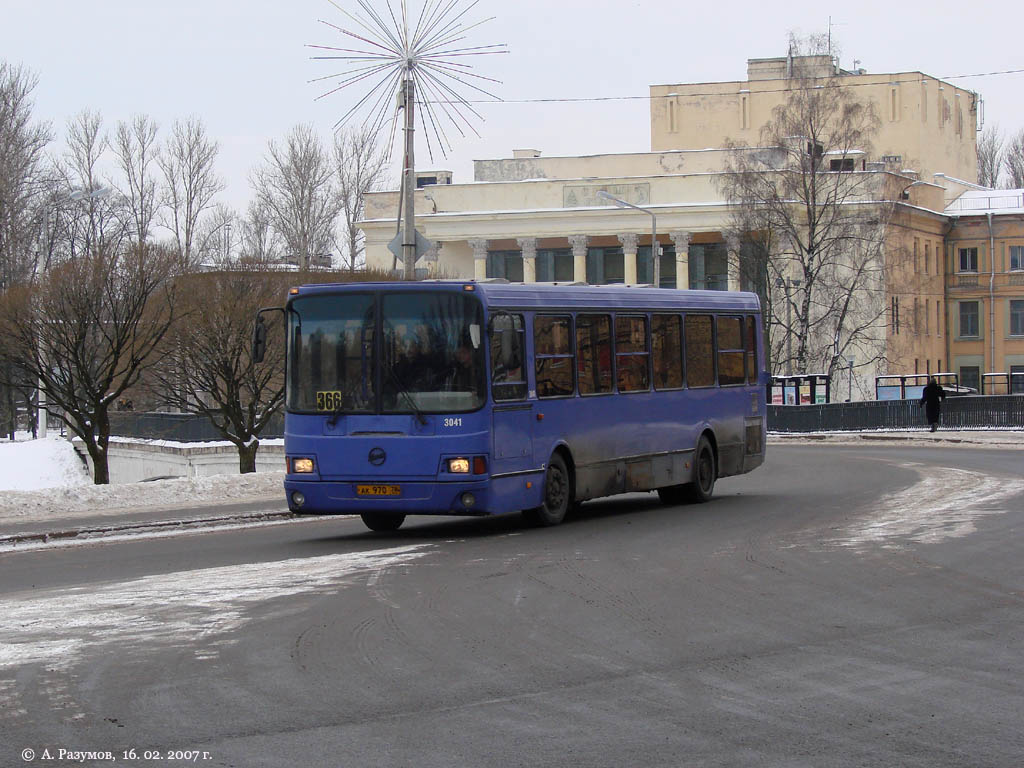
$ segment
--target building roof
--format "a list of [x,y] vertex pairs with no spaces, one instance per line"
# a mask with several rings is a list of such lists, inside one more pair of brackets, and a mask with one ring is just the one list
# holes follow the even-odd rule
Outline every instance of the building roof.
[[990,213],[994,215],[1024,214],[1024,189],[979,189],[966,191],[946,206],[945,211],[947,215],[959,216],[972,214],[981,215]]

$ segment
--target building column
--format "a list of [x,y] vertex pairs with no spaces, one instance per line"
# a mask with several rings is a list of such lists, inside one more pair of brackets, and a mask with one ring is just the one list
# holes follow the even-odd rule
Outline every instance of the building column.
[[467,241],[473,252],[474,262],[474,278],[478,280],[483,280],[487,278],[487,247],[488,243],[487,239],[479,238],[474,238]]
[[572,235],[567,238],[572,250],[574,267],[573,278],[575,282],[587,283],[587,255],[589,243],[589,235]]
[[729,291],[740,291],[740,240],[738,236],[734,235],[728,235],[726,239],[727,251],[727,287]]
[[637,256],[639,236],[634,233],[624,233],[618,235],[618,240],[622,244],[624,257],[624,283],[627,285],[635,285],[637,282]]
[[516,242],[521,250],[523,262],[523,279],[524,283],[536,283],[536,264],[537,238],[533,237],[526,238],[517,238]]
[[437,274],[439,262],[439,255],[442,244],[440,241],[430,241],[430,248],[425,252],[421,258],[423,265],[427,270],[428,276],[432,276]]
[[674,231],[669,234],[675,246],[676,273],[677,289],[689,289],[688,258],[688,249],[691,238],[691,233],[687,231]]

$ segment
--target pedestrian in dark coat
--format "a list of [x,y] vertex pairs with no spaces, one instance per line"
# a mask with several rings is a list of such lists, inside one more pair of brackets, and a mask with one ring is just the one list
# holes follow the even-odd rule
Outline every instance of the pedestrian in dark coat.
[[940,417],[941,409],[941,401],[945,399],[946,393],[934,376],[924,388],[920,402],[925,408],[927,420],[931,427],[930,431],[935,432],[937,428]]

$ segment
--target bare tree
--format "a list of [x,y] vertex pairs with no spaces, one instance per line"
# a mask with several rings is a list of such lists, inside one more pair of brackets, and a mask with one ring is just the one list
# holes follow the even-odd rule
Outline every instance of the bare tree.
[[1003,169],[1006,175],[1008,188],[1019,189],[1024,188],[1024,129],[1020,129],[1011,139],[1003,154]]
[[377,135],[367,128],[362,130],[346,130],[338,134],[335,140],[334,154],[342,220],[342,238],[341,258],[343,267],[351,272],[363,264],[364,236],[357,224],[362,215],[366,193],[382,189],[387,181],[387,161],[386,154],[379,144]]
[[131,123],[119,122],[112,146],[123,176],[123,182],[117,185],[120,193],[128,203],[133,226],[133,240],[142,244],[148,240],[157,210],[158,190],[154,165],[159,152],[157,141],[157,125],[148,116],[140,115],[133,118]]
[[166,249],[137,243],[127,248],[127,235],[119,242],[110,237],[50,269],[35,283],[15,287],[0,298],[0,350],[12,367],[37,380],[47,399],[47,411],[64,421],[72,432],[82,439],[93,461],[94,483],[109,483],[108,448],[110,433],[109,410],[121,394],[136,383],[143,370],[153,361],[152,353],[167,332],[175,316],[174,286],[170,278],[177,256]]
[[1005,140],[996,124],[992,124],[982,130],[977,141],[978,180],[978,184],[985,187],[997,188],[1003,162],[1003,148]]
[[255,192],[256,204],[266,211],[272,226],[285,242],[289,257],[295,260],[303,271],[308,270],[316,257],[330,252],[340,205],[334,182],[334,171],[331,160],[320,139],[309,125],[298,125],[288,134],[283,145],[270,140],[266,160],[252,173],[251,182]]
[[191,265],[195,257],[194,252],[200,219],[205,211],[212,206],[214,196],[224,188],[224,183],[216,174],[215,164],[218,152],[218,144],[208,137],[203,123],[196,117],[185,121],[176,121],[157,161],[164,178],[164,206],[163,225],[171,231],[175,240],[179,257],[185,265]]
[[885,302],[872,299],[883,289],[886,264],[886,232],[894,204],[877,201],[893,197],[879,187],[880,174],[862,172],[854,166],[863,153],[869,153],[879,121],[870,102],[858,100],[852,89],[842,88],[835,77],[796,77],[784,103],[774,110],[771,120],[762,128],[758,151],[729,141],[731,151],[720,187],[735,210],[731,229],[754,246],[746,249],[747,263],[759,273],[752,282],[762,294],[770,321],[778,330],[771,337],[774,372],[820,370],[832,375],[845,357],[856,356],[861,366],[884,358]]
[[181,412],[204,415],[223,436],[238,448],[240,473],[254,472],[260,434],[282,405],[284,393],[284,345],[280,322],[269,325],[276,338],[268,346],[266,359],[255,364],[250,354],[254,315],[262,307],[281,303],[286,289],[285,275],[271,270],[265,262],[243,257],[229,262],[225,258],[211,271],[189,275],[179,280],[181,308],[188,318],[177,324],[165,340],[161,362],[156,368],[154,393],[159,400]]
[[[48,124],[34,122],[32,94],[38,83],[37,75],[23,68],[0,60],[0,295],[31,277],[35,267],[36,247],[35,241],[45,215],[45,208],[38,204],[45,186],[46,166],[44,152],[53,135]],[[5,432],[13,439],[16,428],[17,406],[14,386],[0,386],[0,414]],[[18,378],[14,369],[7,367],[0,374],[0,378],[13,383]]]
[[241,232],[239,240],[239,246],[243,254],[255,260],[270,263],[278,263],[284,259],[285,251],[285,245],[282,237],[277,233],[272,224],[270,211],[258,201],[250,201],[246,214],[241,221]]

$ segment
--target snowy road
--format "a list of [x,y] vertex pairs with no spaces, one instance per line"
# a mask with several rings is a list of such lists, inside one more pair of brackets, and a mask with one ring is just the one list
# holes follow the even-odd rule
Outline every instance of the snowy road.
[[1024,752],[1024,565],[1016,533],[1024,522],[1020,452],[925,447],[784,445],[774,449],[764,470],[722,482],[709,505],[665,509],[647,494],[593,503],[560,528],[525,529],[516,517],[481,520],[423,519],[389,537],[368,533],[357,519],[312,520],[256,529],[0,554],[0,765],[20,764],[23,750],[198,750],[210,766],[701,765],[794,765],[1009,766]]

